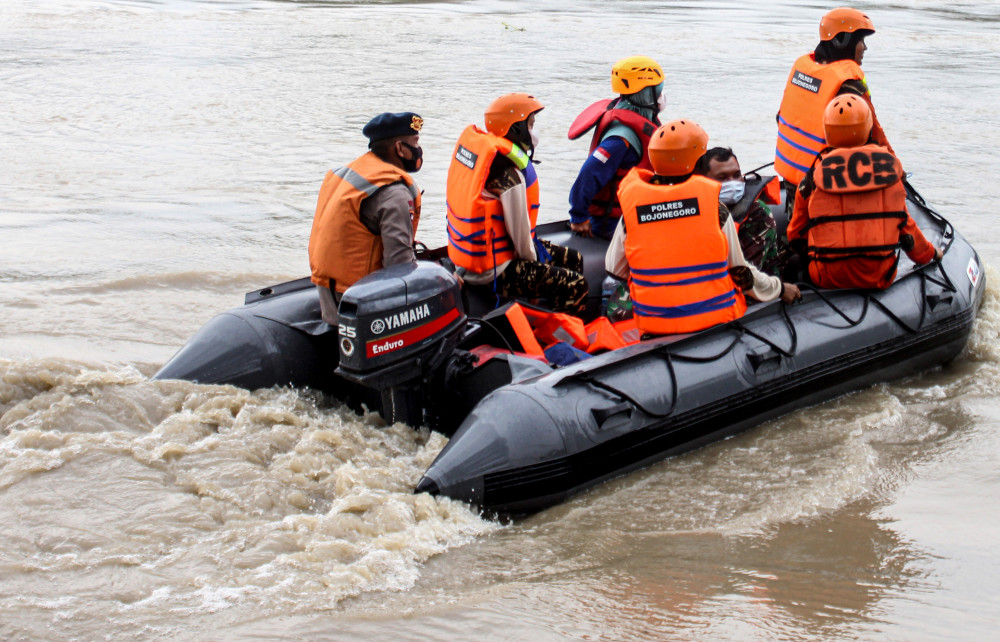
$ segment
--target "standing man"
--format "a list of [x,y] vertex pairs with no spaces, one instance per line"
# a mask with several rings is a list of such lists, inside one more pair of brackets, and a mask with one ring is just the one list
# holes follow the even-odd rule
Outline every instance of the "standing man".
[[462,279],[470,285],[491,285],[498,297],[546,298],[554,311],[578,314],[586,309],[588,285],[582,274],[584,257],[577,251],[538,240],[535,234],[539,205],[539,185],[532,158],[537,142],[533,129],[536,115],[545,107],[534,97],[523,92],[500,96],[488,106],[485,113],[486,132],[471,124],[461,133],[448,172],[447,189],[448,253]]
[[654,335],[694,332],[740,318],[746,310],[745,293],[760,301],[768,301],[780,298],[788,304],[800,298],[798,287],[762,273],[745,262],[729,211],[719,201],[720,183],[705,177],[693,175],[695,163],[706,152],[708,136],[700,126],[689,120],[675,120],[657,129],[648,146],[653,171],[635,168],[622,182],[619,192],[623,214],[606,256],[606,270],[615,277],[628,279],[636,325],[643,334]]
[[831,148],[820,154],[800,185],[788,229],[788,237],[793,249],[807,252],[809,278],[822,288],[865,288],[884,289],[892,283],[896,273],[900,248],[918,265],[943,257],[941,251],[929,243],[908,213],[901,163],[888,148],[869,142],[873,119],[868,103],[860,96],[843,95],[833,99],[824,112],[824,135]]
[[820,23],[820,42],[813,53],[807,54],[797,59],[789,75],[777,117],[778,133],[775,155],[775,171],[784,179],[788,205],[790,209],[798,185],[809,169],[814,159],[828,145],[823,133],[823,112],[830,101],[838,95],[853,94],[862,97],[871,107],[873,122],[872,136],[874,141],[893,152],[874,112],[867,83],[861,66],[866,47],[864,39],[876,31],[871,21],[863,12],[850,8],[837,8],[824,15]]
[[581,168],[569,196],[571,230],[582,236],[597,236],[610,239],[622,214],[618,198],[618,186],[630,169],[637,166],[647,169],[651,168],[646,151],[650,137],[659,125],[658,115],[665,105],[663,70],[656,61],[646,56],[632,56],[615,62],[611,75],[611,88],[620,98],[596,102],[577,117],[569,133],[570,140],[578,138],[591,129],[595,129],[588,157]]
[[318,287],[323,320],[332,325],[337,325],[337,306],[344,291],[362,277],[387,266],[415,261],[413,242],[420,215],[420,193],[410,174],[419,170],[422,164],[422,150],[419,146],[419,133],[424,122],[420,116],[412,112],[380,114],[369,121],[361,131],[369,140],[369,151],[344,167],[328,172],[321,187],[308,248],[312,280]]

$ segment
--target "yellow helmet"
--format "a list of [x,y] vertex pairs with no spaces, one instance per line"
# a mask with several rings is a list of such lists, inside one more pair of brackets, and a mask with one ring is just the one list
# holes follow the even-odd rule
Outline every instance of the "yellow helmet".
[[512,125],[526,120],[530,115],[543,109],[544,105],[533,96],[525,93],[514,93],[501,96],[490,103],[485,112],[485,123],[487,131],[497,136],[506,137]]
[[707,151],[708,135],[698,124],[690,120],[681,119],[672,121],[661,126],[653,133],[648,146],[648,154],[655,173],[661,176],[682,176],[692,172],[697,161]]
[[625,58],[615,63],[611,73],[611,88],[616,93],[626,95],[633,94],[647,87],[659,85],[664,80],[662,68],[654,59],[638,55]]
[[857,9],[843,7],[832,10],[823,16],[820,23],[820,41],[831,41],[839,34],[844,33],[853,33],[859,31],[866,31],[875,32],[874,26],[868,16]]
[[824,130],[827,143],[830,147],[857,147],[867,143],[873,124],[873,116],[869,105],[863,97],[852,94],[846,94],[835,97],[827,106],[824,112]]

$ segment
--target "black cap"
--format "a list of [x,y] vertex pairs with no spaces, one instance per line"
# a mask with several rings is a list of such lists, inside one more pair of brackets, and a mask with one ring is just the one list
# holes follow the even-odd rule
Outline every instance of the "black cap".
[[369,139],[369,143],[384,139],[418,134],[423,124],[423,119],[417,114],[410,112],[403,112],[399,113],[383,113],[376,116],[367,123],[363,129],[363,134]]

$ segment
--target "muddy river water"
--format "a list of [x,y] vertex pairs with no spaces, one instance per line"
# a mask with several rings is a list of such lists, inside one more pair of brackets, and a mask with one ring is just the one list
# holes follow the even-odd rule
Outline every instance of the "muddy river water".
[[609,93],[608,74],[613,61],[639,52],[656,58],[666,69],[667,118],[692,117],[720,144],[734,147],[746,170],[772,160],[776,111],[791,61],[815,46],[819,17],[834,5],[812,2],[474,0],[463,2],[196,0],[5,0],[0,7],[0,580],[0,637],[7,639],[797,639],[987,639],[1000,630],[1000,337],[1000,242],[995,219],[1000,141],[1000,4],[911,0],[861,3],[877,26],[863,64],[881,120],[915,187],[975,245],[987,265],[988,291],[968,349],[945,367],[796,412],[731,439],[613,481],[543,513],[512,523],[485,520],[464,505],[410,492],[446,439],[360,416],[313,393],[152,381],[149,377],[211,316],[241,303],[244,291],[308,275],[306,246],[321,177],[364,151],[360,129],[375,112],[413,110],[424,116],[424,168],[416,177],[426,193],[420,241],[443,244],[445,173],[455,138],[500,93],[528,90],[548,105],[538,118],[542,221],[566,218],[566,196],[588,147],[564,134],[579,110]]

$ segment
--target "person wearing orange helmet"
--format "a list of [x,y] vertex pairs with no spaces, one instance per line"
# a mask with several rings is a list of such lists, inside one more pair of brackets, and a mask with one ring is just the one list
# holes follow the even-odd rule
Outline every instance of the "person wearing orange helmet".
[[617,192],[618,185],[631,168],[638,166],[650,169],[646,152],[650,136],[660,123],[658,115],[665,105],[663,70],[656,61],[646,56],[632,56],[615,62],[611,75],[611,87],[620,97],[596,102],[579,115],[569,131],[569,139],[577,139],[593,129],[589,155],[580,170],[569,195],[571,228],[577,235],[610,238],[621,215]]
[[544,107],[536,98],[524,93],[513,93],[499,97],[488,106],[485,113],[485,131],[472,124],[465,128],[456,145],[449,169],[446,188],[448,245],[449,257],[466,283],[473,286],[492,285],[497,298],[546,298],[554,311],[578,313],[586,309],[588,285],[583,275],[583,258],[579,252],[537,239],[535,232],[539,207],[539,184],[532,160],[537,141],[533,129],[536,116]]
[[834,96],[849,94],[861,96],[871,107],[873,122],[871,134],[874,142],[893,151],[875,114],[865,76],[860,67],[867,48],[864,38],[876,32],[869,16],[856,9],[843,7],[832,10],[822,17],[819,29],[820,41],[814,51],[797,59],[788,77],[777,117],[778,131],[775,154],[775,170],[783,178],[790,203],[796,187],[809,169],[813,160],[827,145],[823,131],[823,113],[826,106]]
[[693,173],[697,162],[707,150],[708,135],[694,121],[683,119],[666,123],[655,131],[649,143],[648,155],[652,169],[634,168],[622,182],[618,193],[623,213],[606,256],[605,268],[612,276],[628,280],[636,326],[643,334],[652,335],[694,332],[741,317],[746,309],[745,294],[760,301],[781,300],[791,304],[801,296],[797,287],[760,272],[745,261],[734,224],[727,208],[719,201],[721,183]]
[[900,162],[888,148],[869,142],[874,119],[868,102],[858,95],[841,95],[830,101],[823,114],[824,134],[830,147],[819,155],[799,186],[787,232],[792,248],[807,257],[809,278],[818,286],[826,288],[887,288],[895,278],[901,248],[916,264],[921,265],[942,257],[941,251],[928,242],[907,212],[903,170]]
[[383,267],[415,261],[414,237],[419,221],[421,201],[420,192],[410,174],[419,170],[422,164],[422,150],[419,145],[419,133],[424,122],[420,116],[411,112],[379,114],[369,121],[361,131],[369,140],[369,151],[344,167],[327,172],[320,190],[308,247],[312,283],[317,284],[323,320],[332,325],[337,325],[337,306],[341,294],[357,280]]

